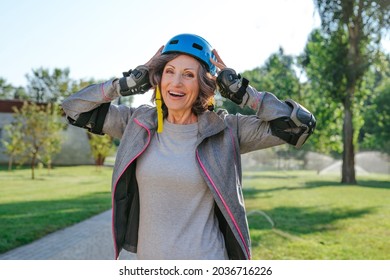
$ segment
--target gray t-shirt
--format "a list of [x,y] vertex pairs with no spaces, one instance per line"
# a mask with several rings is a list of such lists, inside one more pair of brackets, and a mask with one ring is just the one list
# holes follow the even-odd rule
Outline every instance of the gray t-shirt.
[[140,201],[140,218],[137,256],[139,260],[155,259],[159,260],[166,259],[228,259],[223,236],[219,229],[218,221],[214,213],[214,199],[200,173],[196,162],[195,147],[198,131],[198,124],[183,125],[171,124],[165,120],[163,132],[154,136],[148,148],[137,160],[136,174],[139,187]]

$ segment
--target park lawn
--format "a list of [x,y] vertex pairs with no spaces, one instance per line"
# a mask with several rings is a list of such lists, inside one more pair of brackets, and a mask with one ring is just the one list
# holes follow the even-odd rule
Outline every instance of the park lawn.
[[93,166],[81,166],[77,167],[61,167],[55,168],[48,173],[46,169],[36,170],[36,180],[31,180],[31,169],[24,169],[9,171],[0,168],[0,253],[31,242],[59,229],[66,227],[109,209],[111,205],[111,180],[112,168],[106,167],[97,168]]
[[314,172],[308,171],[281,171],[279,172],[244,172],[244,193],[252,242],[253,259],[266,259],[279,260],[283,259],[332,260],[390,260],[390,175],[380,175],[358,176],[358,185],[342,185],[338,175],[318,175]]

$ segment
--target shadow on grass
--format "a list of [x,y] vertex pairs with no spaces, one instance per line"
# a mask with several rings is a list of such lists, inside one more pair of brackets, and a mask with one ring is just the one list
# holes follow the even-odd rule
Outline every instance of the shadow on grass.
[[[261,196],[261,197],[265,196],[261,194],[263,194],[276,192],[281,191],[292,191],[296,190],[313,189],[322,187],[337,186],[343,186],[341,183],[333,181],[309,181],[300,186],[280,186],[272,188],[250,187],[244,187],[243,190],[244,196],[247,198],[253,198]],[[286,183],[288,183],[288,180],[286,180]],[[264,178],[265,177],[259,176],[260,177]]]
[[[339,182],[331,181],[312,181],[306,182],[301,186],[283,186],[272,188],[266,188],[262,189],[258,188],[244,188],[243,191],[245,197],[249,199],[254,198],[263,197],[261,198],[271,197],[270,193],[281,191],[307,190],[319,188],[324,187],[360,187],[377,188],[386,189],[390,190],[390,181],[370,180],[359,180],[358,185],[346,185]],[[264,195],[268,193],[268,196]]]
[[0,254],[19,246],[24,245],[42,237],[47,234],[71,225],[108,209],[111,207],[111,198],[109,192],[99,192],[75,198],[58,200],[17,202],[0,204]]
[[[335,222],[341,220],[358,218],[376,211],[372,208],[368,208],[355,210],[351,210],[342,208],[335,208],[328,210],[319,210],[315,207],[277,207],[264,213],[271,218],[274,224],[274,228],[296,235],[303,235],[318,232],[334,230],[338,228]],[[268,220],[260,215],[248,215],[249,228],[261,230],[273,228],[272,227]]]
[[343,184],[339,182],[329,181],[314,181],[306,182],[304,187],[293,188],[296,189],[303,189],[308,188],[306,189],[314,188],[331,186],[350,187],[359,187],[378,188],[389,189],[390,191],[390,181],[376,180],[358,180],[358,183],[353,185]]
[[358,180],[358,186],[372,188],[381,188],[390,190],[390,181],[386,181],[368,180]]
[[244,175],[245,179],[251,179],[249,180],[258,179],[292,179],[300,177],[296,175],[291,175],[283,174],[282,172],[279,174],[272,175],[258,174],[246,174]]
[[306,182],[304,186],[283,186],[272,188],[265,188],[263,189],[259,188],[247,187],[243,188],[243,193],[245,197],[246,198],[250,199],[251,198],[260,198],[258,197],[264,198],[273,196],[271,194],[275,192],[282,191],[292,191],[296,190],[313,189],[323,187],[333,186],[337,186],[341,184],[340,183],[330,182],[326,182],[322,181],[317,183],[315,182],[311,183],[307,183]]

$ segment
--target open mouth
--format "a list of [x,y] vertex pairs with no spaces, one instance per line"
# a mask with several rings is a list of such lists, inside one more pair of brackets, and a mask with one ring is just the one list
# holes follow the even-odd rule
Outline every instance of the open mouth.
[[169,91],[168,90],[169,95],[175,97],[181,97],[186,96],[184,95],[186,94],[177,92]]

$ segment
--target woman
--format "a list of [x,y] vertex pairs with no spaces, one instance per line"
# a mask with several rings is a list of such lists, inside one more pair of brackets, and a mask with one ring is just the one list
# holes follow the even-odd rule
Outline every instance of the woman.
[[[260,93],[248,85],[248,81],[239,77],[234,70],[226,67],[216,51],[201,37],[190,34],[180,34],[171,39],[149,62],[125,74],[123,78],[111,80],[99,85],[92,85],[76,93],[63,102],[63,107],[71,123],[99,134],[105,133],[121,139],[113,174],[113,232],[117,259],[122,248],[137,254],[138,259],[250,259],[250,238],[242,194],[240,154],[281,144],[287,142],[300,147],[314,129],[315,120],[309,112],[293,101],[282,102],[270,93]],[[209,109],[217,85],[222,95],[242,106],[250,106],[258,111],[254,116],[230,115],[223,109],[216,112]],[[145,92],[154,86],[153,100],[158,102],[157,108],[145,105],[135,108],[111,105],[110,101],[118,97]],[[215,78],[217,69],[221,70]],[[159,108],[160,98],[163,104]]]

